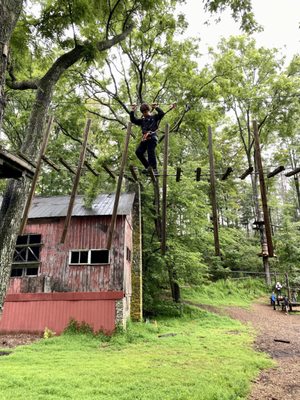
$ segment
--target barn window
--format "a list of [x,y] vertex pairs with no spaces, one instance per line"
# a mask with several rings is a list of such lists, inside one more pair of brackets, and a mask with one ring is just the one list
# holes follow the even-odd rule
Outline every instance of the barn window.
[[90,263],[93,264],[108,264],[109,262],[109,251],[107,250],[91,250],[91,258]]
[[71,251],[71,256],[70,263],[75,264],[84,264],[88,263],[88,251],[83,250],[79,250],[77,251]]
[[131,260],[131,251],[127,246],[126,248],[126,260],[130,262]]
[[99,249],[94,249],[92,250],[74,250],[70,251],[70,255],[69,260],[70,264],[109,264],[109,250],[105,249],[97,250]]
[[11,277],[34,276],[38,276],[38,270],[40,262],[40,251],[42,243],[41,242],[41,235],[37,234],[27,234],[18,236],[15,249],[12,266],[11,273]]

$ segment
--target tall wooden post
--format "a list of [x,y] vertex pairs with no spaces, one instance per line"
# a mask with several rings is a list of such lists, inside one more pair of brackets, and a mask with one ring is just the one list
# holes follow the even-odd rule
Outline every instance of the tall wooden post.
[[218,218],[216,198],[215,175],[214,158],[213,154],[213,150],[212,131],[210,125],[208,128],[208,145],[209,151],[210,173],[210,187],[211,193],[212,213],[213,221],[214,235],[215,255],[217,256],[221,256],[218,227]]
[[300,213],[300,192],[299,179],[297,174],[295,177],[294,175],[294,182],[297,196],[298,204],[298,209]]
[[267,199],[265,182],[263,173],[263,169],[261,157],[260,146],[257,122],[253,120],[253,125],[254,139],[255,147],[256,163],[258,170],[260,185],[261,196],[264,219],[265,232],[268,248],[268,253],[269,257],[273,257],[274,255],[272,239],[271,228]]
[[161,246],[161,254],[165,256],[166,250],[166,237],[167,203],[167,182],[168,162],[168,158],[169,136],[169,124],[166,124],[164,140],[164,150],[163,171],[163,175],[162,196],[162,225]]
[[[167,214],[167,188],[168,166],[168,162],[169,140],[169,124],[166,124],[165,130],[164,141],[164,149],[163,172],[162,195],[162,212],[161,235],[161,253],[164,257],[166,253],[166,236]],[[176,272],[173,265],[168,259],[165,260],[168,273],[170,286],[172,297],[175,302],[180,302],[180,287],[176,281],[177,277]]]
[[111,222],[108,232],[107,245],[107,249],[110,250],[112,243],[113,234],[116,222],[117,214],[118,207],[121,190],[125,167],[127,158],[129,141],[131,134],[131,130],[132,124],[133,123],[129,122],[127,127],[127,131],[123,153],[121,163],[117,186],[114,203]]
[[291,298],[291,294],[288,275],[289,274],[285,273],[285,276],[287,291],[289,303],[292,299]]
[[154,200],[153,204],[155,208],[155,227],[158,239],[161,243],[162,233],[162,225],[160,209],[160,193],[158,181],[157,177],[155,176],[152,168],[149,168],[149,172],[151,180],[152,180],[154,193]]
[[130,186],[134,188],[135,193],[135,197],[133,206],[132,225],[132,253],[131,276],[132,291],[131,300],[130,314],[133,321],[142,321],[143,317],[143,286],[142,255],[142,219],[141,215],[142,211],[141,198],[141,191],[140,182],[135,183]]
[[79,162],[76,174],[74,181],[71,195],[68,208],[67,215],[65,220],[64,227],[61,239],[61,243],[64,243],[70,223],[73,209],[76,195],[78,187],[82,169],[84,163],[85,155],[87,144],[89,132],[91,123],[91,119],[87,119],[87,120],[84,133],[84,138],[81,150]]
[[37,161],[36,166],[35,172],[30,190],[29,196],[28,196],[24,211],[20,229],[20,235],[22,235],[26,226],[28,217],[29,211],[35,191],[41,168],[43,158],[45,154],[51,129],[52,124],[53,120],[53,116],[49,116],[48,122],[45,134],[43,140],[41,148],[39,157]]

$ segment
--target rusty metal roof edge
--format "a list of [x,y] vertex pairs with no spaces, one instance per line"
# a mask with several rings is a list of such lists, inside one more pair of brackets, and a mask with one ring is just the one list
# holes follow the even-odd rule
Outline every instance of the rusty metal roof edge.
[[[70,198],[70,196],[60,195],[56,196],[37,196],[33,199],[28,218],[31,219],[50,218],[65,217],[67,214]],[[112,215],[113,207],[114,207],[115,193],[111,193],[107,194],[101,194],[96,197],[92,204],[91,208],[84,207],[84,196],[80,195],[76,196],[72,214],[73,217],[80,216],[108,216]],[[135,195],[133,192],[127,192],[120,195],[117,215],[126,215],[130,214],[132,209]],[[2,201],[2,197],[0,195],[0,205]]]

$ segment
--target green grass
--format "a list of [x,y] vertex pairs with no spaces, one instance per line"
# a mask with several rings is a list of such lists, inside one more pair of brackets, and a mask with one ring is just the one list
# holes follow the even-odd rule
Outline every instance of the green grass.
[[[88,400],[92,399],[123,400],[231,400],[246,399],[250,382],[258,373],[260,369],[269,367],[273,362],[263,354],[254,352],[252,348],[252,335],[248,327],[226,317],[222,317],[203,311],[187,308],[183,317],[166,318],[148,323],[131,324],[126,332],[119,332],[110,338],[79,334],[67,334],[57,337],[46,339],[31,345],[16,348],[11,355],[0,357],[0,376],[1,400],[16,400],[25,398],[29,400],[56,400],[69,399]],[[174,335],[158,337],[170,333]]]
[[236,280],[220,280],[201,287],[182,288],[182,298],[201,304],[207,304],[215,306],[232,306],[249,307],[253,300],[263,296],[265,296],[268,302],[269,294],[264,282],[257,279],[250,279]]

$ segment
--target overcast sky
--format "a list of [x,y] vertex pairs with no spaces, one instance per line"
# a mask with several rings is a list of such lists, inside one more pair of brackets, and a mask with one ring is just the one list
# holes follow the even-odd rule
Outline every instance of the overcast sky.
[[[295,53],[300,53],[300,31],[299,27],[300,19],[300,0],[252,0],[253,9],[257,22],[264,27],[264,32],[253,35],[259,45],[270,48],[279,48],[287,57],[289,61]],[[196,36],[201,38],[201,44],[200,48],[202,53],[206,53],[208,45],[215,47],[221,37],[228,37],[231,35],[236,35],[241,33],[238,28],[238,24],[235,24],[230,15],[230,13],[222,14],[222,21],[218,24],[213,23],[207,28],[204,23],[207,18],[203,13],[202,8],[202,0],[186,0],[186,4],[181,9],[187,17],[190,26],[188,30],[188,36]]]

